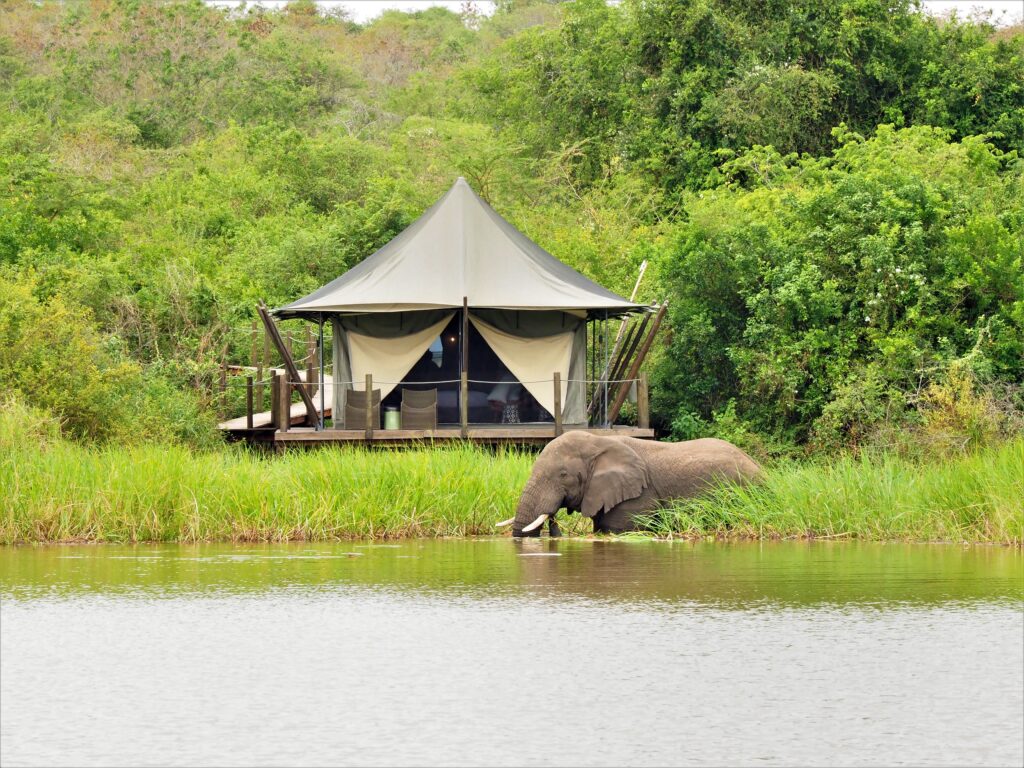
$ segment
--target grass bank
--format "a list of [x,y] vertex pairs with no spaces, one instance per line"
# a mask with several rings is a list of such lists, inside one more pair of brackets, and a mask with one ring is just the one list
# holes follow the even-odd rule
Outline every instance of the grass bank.
[[[251,541],[494,535],[493,521],[510,516],[534,457],[516,452],[493,453],[467,446],[395,453],[349,449],[262,456],[236,448],[200,453],[176,446],[92,447],[61,439],[54,426],[19,409],[0,409],[0,543],[82,541],[113,542],[234,540]],[[826,463],[770,466],[764,485],[748,489],[721,489],[705,499],[683,503],[654,517],[656,533],[667,536],[847,537],[851,538],[1021,543],[1024,532],[1024,439],[979,454],[941,462],[915,463],[891,457],[841,459]],[[575,515],[568,517],[569,532],[588,533],[590,527]]]
[[1018,439],[971,455],[925,461],[910,461],[891,455],[848,457],[810,463],[783,463],[767,468],[765,482],[753,487],[722,487],[704,497],[680,502],[650,518],[651,528],[661,537],[723,535],[763,538],[785,537],[848,538],[879,540],[959,541],[1021,544],[1024,539],[1024,439]]

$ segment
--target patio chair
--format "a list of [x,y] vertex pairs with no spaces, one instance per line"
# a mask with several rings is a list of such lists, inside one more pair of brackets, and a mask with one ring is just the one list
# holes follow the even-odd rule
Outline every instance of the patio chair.
[[415,390],[402,388],[401,423],[403,429],[424,429],[431,430],[436,429],[438,404],[437,389],[421,390]]
[[[366,398],[365,391],[359,391],[349,388],[346,393],[344,419],[344,429],[364,429],[366,424]],[[380,417],[381,391],[377,388],[371,391],[372,410],[373,408],[372,423],[374,429],[379,429],[381,424]]]

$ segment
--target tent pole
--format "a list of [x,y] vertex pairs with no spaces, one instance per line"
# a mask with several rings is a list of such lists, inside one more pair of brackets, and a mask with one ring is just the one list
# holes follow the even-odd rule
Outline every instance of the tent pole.
[[[601,325],[601,367],[606,370],[608,367],[608,310],[604,309],[604,321]],[[608,380],[606,376],[604,379],[604,417],[602,421],[606,427],[611,426],[608,422]]]
[[460,419],[461,435],[464,439],[468,437],[468,365],[469,361],[468,338],[468,297],[464,296],[462,312],[460,340],[461,351],[460,360]]
[[324,431],[325,427],[325,400],[324,387],[325,383],[324,346],[323,319],[323,314],[319,312],[319,337],[318,341],[319,347],[319,378],[320,400],[320,414],[318,431]]

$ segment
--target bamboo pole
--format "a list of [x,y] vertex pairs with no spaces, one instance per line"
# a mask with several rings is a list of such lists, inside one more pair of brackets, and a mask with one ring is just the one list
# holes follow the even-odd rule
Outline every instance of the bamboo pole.
[[[622,343],[622,338],[629,318],[624,318],[620,324],[609,356],[610,361],[614,361]],[[648,265],[647,260],[643,260],[640,266],[638,276],[633,289],[630,295],[630,302],[634,302]],[[607,366],[601,373],[601,379],[606,379],[610,377],[611,372]]]
[[660,306],[649,331],[629,370],[628,374],[620,385],[616,396],[608,412],[607,423],[613,424],[619,413],[628,393],[630,386],[630,381],[636,377],[640,367],[649,351],[667,310],[667,301]]
[[[301,378],[289,350],[281,338],[279,331],[262,300],[258,304],[259,313],[267,332],[283,357],[286,372],[289,382],[298,382]],[[299,385],[297,388],[301,396],[306,409],[307,417],[307,423],[311,426],[315,424],[318,418],[315,405],[304,387]],[[289,340],[292,335],[288,333]],[[290,392],[290,384],[287,388]]]

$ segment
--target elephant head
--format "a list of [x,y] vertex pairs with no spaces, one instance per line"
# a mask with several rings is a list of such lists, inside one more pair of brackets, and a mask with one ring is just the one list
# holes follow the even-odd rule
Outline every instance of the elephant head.
[[522,492],[515,517],[503,523],[513,525],[513,536],[538,536],[543,523],[563,507],[572,512],[579,511],[590,519],[626,500],[639,496],[650,483],[646,463],[636,451],[618,439],[574,431],[564,434],[548,444],[538,457],[529,480]]

